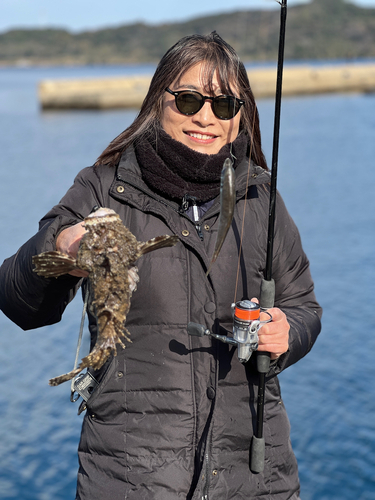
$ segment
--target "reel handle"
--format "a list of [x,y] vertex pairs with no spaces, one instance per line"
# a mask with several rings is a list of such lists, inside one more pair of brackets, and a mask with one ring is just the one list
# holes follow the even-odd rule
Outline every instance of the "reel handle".
[[209,329],[208,329],[203,325],[192,322],[189,322],[187,326],[187,330],[189,335],[200,337],[204,337],[206,335],[210,335],[211,333]]

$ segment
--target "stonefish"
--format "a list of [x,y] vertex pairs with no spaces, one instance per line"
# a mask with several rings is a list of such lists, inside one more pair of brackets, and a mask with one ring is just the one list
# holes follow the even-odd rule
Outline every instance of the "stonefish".
[[117,352],[116,344],[120,344],[124,348],[123,338],[130,342],[130,334],[124,325],[130,306],[130,300],[138,279],[137,270],[134,265],[138,258],[147,253],[160,248],[173,246],[178,242],[178,237],[166,235],[157,237],[145,242],[138,242],[135,237],[123,224],[119,216],[115,211],[105,208],[100,208],[83,220],[86,231],[82,238],[76,259],[70,257],[57,251],[46,252],[33,257],[34,271],[39,275],[48,278],[61,276],[75,269],[81,269],[88,272],[90,290],[93,295],[93,300],[92,304],[97,318],[98,330],[98,335],[96,343],[90,354],[83,358],[79,366],[70,372],[50,380],[49,384],[55,386],[71,379],[84,369],[90,367],[97,369],[101,368],[112,352],[115,356]]

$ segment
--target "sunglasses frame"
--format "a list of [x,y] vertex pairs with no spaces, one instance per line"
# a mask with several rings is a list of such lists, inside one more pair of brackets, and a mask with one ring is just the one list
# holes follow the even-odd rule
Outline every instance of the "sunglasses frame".
[[[209,96],[203,96],[200,92],[192,90],[187,90],[189,89],[178,91],[173,91],[168,87],[164,90],[169,93],[175,97],[175,103],[177,108],[179,112],[187,116],[191,116],[199,112],[203,107],[207,99],[211,101],[211,107],[214,114],[218,119],[223,120],[229,120],[233,118],[237,115],[241,108],[245,103],[245,101],[238,98],[234,96],[228,95],[221,95],[213,97]],[[177,99],[181,93],[185,93],[196,94],[202,98],[201,104],[198,110],[194,112],[189,113],[185,113],[180,110]],[[230,98],[234,100],[239,106],[236,112],[231,116],[227,118],[221,117],[216,114],[214,107],[214,103],[217,102],[221,98]]]

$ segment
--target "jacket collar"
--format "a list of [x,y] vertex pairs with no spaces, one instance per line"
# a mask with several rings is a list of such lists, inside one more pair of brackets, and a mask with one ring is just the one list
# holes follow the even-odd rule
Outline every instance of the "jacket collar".
[[253,185],[257,185],[266,184],[270,182],[271,177],[269,172],[265,170],[261,167],[256,165],[248,158],[242,161],[235,171],[236,175],[236,185],[237,199],[242,198],[245,194],[247,189]]
[[136,158],[134,149],[131,145],[123,154],[117,168],[115,178],[110,188],[110,195],[121,202],[125,202],[143,211],[148,211],[159,212],[158,208],[167,206],[171,208],[176,212],[179,212],[179,207],[177,203],[171,200],[166,199],[161,196],[154,193],[143,180],[141,175],[141,171]]
[[[120,201],[125,201],[133,205],[142,210],[150,209],[150,199],[154,200],[159,204],[170,207],[176,212],[180,212],[180,208],[177,203],[154,193],[146,184],[143,180],[141,175],[141,171],[136,158],[134,149],[131,145],[123,154],[117,168],[116,175],[110,189],[111,196]],[[237,200],[243,197],[250,186],[257,185],[266,184],[270,182],[270,173],[266,171],[261,167],[256,165],[251,161],[249,166],[249,158],[243,160],[236,169],[236,184]],[[207,213],[211,215],[220,210],[219,200],[218,196],[214,203]],[[126,189],[124,185],[127,185]]]

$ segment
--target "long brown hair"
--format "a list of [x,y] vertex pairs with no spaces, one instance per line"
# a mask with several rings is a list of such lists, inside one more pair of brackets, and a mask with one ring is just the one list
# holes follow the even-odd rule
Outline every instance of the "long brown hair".
[[[212,92],[212,79],[216,71],[221,90],[225,94],[237,95],[245,101],[241,111],[240,129],[249,136],[249,154],[255,163],[267,169],[266,161],[261,146],[261,138],[258,112],[245,67],[232,47],[223,40],[215,31],[208,35],[192,35],[184,37],[168,50],[159,63],[150,84],[149,90],[143,102],[140,112],[132,124],[111,142],[99,157],[96,164],[107,164],[112,166],[117,164],[123,151],[137,140],[160,128],[160,120],[162,115],[164,90],[196,64],[204,62],[206,80],[208,89]],[[232,91],[231,82],[237,91]]]

